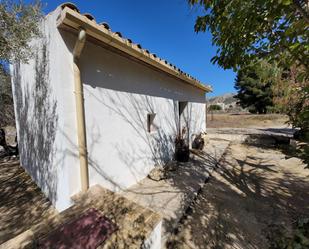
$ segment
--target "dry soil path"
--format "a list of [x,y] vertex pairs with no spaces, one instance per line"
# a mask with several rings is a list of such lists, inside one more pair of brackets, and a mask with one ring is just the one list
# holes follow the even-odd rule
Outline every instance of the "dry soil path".
[[269,242],[267,238],[271,227],[281,225],[289,229],[298,216],[309,216],[309,170],[305,168],[299,159],[295,158],[286,159],[284,153],[271,149],[259,148],[242,144],[231,144],[225,156],[198,198],[194,205],[191,213],[180,228],[178,234],[171,238],[169,248],[216,248],[225,249],[229,248],[246,249],[269,249]]

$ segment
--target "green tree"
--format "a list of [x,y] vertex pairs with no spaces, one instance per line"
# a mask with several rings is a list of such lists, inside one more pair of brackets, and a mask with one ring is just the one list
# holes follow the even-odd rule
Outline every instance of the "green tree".
[[31,57],[32,53],[31,45],[29,43],[30,40],[40,34],[39,26],[39,22],[42,16],[41,7],[41,3],[37,1],[31,4],[26,4],[22,1],[17,2],[12,0],[1,0],[0,3],[0,61],[2,65],[4,65],[15,60],[21,60],[25,62]]
[[[212,62],[226,69],[233,69],[238,72],[237,86],[240,90],[243,86],[244,82],[250,82],[254,85],[253,81],[258,82],[259,74],[253,75],[251,81],[245,81],[241,78],[248,76],[247,67],[248,64],[258,63],[262,60],[277,64],[283,73],[281,79],[277,79],[280,74],[275,74],[274,80],[266,81],[259,87],[248,88],[247,91],[240,91],[238,95],[241,102],[259,101],[254,97],[258,96],[262,97],[261,91],[255,90],[266,88],[267,92],[270,90],[268,86],[270,82],[279,82],[284,83],[286,87],[276,92],[276,105],[278,102],[287,102],[286,107],[280,108],[289,115],[290,121],[295,127],[300,127],[303,131],[308,130],[308,96],[309,64],[309,5],[308,0],[222,0],[218,1],[214,0],[186,0],[193,6],[199,6],[203,13],[197,17],[195,25],[195,31],[198,32],[210,31],[212,35],[212,43],[218,47],[216,55],[212,58]],[[295,66],[299,69],[296,73],[295,78],[291,80],[283,72]]]
[[222,107],[221,106],[216,104],[211,104],[213,105],[210,105],[208,109],[211,111],[218,111],[222,110]]
[[18,61],[27,62],[29,58],[31,58],[33,51],[29,42],[31,39],[40,35],[39,23],[42,17],[41,7],[41,3],[38,1],[30,4],[26,4],[22,1],[4,0],[0,0],[0,109],[1,115],[0,122],[0,126],[9,124],[14,125],[14,117],[13,104],[9,71],[8,66],[11,62]]
[[197,32],[209,30],[211,32],[213,44],[218,47],[217,53],[212,59],[212,63],[217,63],[225,69],[232,68],[236,70],[253,61],[259,59],[271,59],[286,66],[298,63],[306,67],[308,73],[309,55],[309,5],[307,0],[223,0],[219,1],[213,0],[187,0],[193,6],[200,5],[204,11],[203,14],[197,17],[195,25],[195,31]]
[[5,72],[3,68],[0,67],[0,113],[1,111],[0,120],[0,127],[8,125],[13,125],[15,124],[14,117],[14,110],[13,105],[12,92],[10,78],[7,72]]
[[261,114],[265,114],[270,107],[273,107],[273,95],[272,86],[276,78],[280,77],[280,70],[274,65],[268,63],[264,61],[245,67],[242,68],[238,71],[235,82],[235,88],[239,93],[235,96],[239,101],[238,103],[244,108],[248,108],[252,112]]

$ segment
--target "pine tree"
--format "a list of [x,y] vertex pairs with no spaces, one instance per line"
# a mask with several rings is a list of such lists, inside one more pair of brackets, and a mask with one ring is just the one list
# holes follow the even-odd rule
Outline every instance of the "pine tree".
[[273,82],[277,74],[275,66],[267,63],[268,62],[261,62],[261,63],[253,65],[248,66],[240,69],[237,74],[235,81],[235,88],[239,93],[235,96],[239,101],[238,103],[244,108],[248,108],[250,112],[262,114],[266,113],[268,109],[274,106],[273,101],[273,95],[272,88]]

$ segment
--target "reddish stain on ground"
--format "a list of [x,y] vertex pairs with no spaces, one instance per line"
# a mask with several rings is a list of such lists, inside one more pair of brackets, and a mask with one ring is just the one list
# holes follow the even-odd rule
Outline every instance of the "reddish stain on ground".
[[72,249],[70,248],[79,249],[95,249],[107,239],[117,228],[115,224],[107,218],[101,214],[97,209],[91,208],[82,215],[76,219],[58,228],[50,234],[43,240],[39,244],[39,248]]

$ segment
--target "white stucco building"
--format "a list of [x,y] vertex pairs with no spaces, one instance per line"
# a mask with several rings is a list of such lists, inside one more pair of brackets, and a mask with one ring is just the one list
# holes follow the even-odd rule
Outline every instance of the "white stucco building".
[[42,25],[42,38],[32,41],[37,55],[26,64],[16,64],[11,67],[13,90],[21,164],[58,210],[63,210],[71,206],[71,196],[95,184],[99,184],[113,191],[117,191],[130,186],[144,178],[155,165],[162,164],[173,158],[174,142],[175,136],[180,128],[187,127],[188,140],[192,140],[196,134],[206,130],[205,110],[205,94],[211,88],[202,84],[197,80],[155,55],[110,30],[107,24],[99,24],[89,15],[82,15],[73,4],[64,4],[46,16]]

